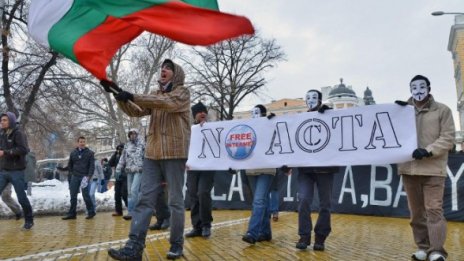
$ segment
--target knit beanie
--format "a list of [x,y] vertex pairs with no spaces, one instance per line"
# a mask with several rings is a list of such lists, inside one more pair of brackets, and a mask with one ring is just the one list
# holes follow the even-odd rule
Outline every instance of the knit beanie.
[[205,105],[200,101],[201,102],[199,102],[191,107],[193,117],[197,116],[195,115],[201,112],[205,112],[207,115],[208,111]]

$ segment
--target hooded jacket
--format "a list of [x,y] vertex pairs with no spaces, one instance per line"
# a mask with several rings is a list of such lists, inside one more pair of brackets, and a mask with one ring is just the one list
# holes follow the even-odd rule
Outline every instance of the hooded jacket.
[[8,129],[2,129],[0,136],[0,150],[4,150],[4,156],[0,158],[0,169],[5,170],[24,170],[26,167],[26,155],[29,151],[26,138],[23,132],[17,127],[16,121],[16,117],[13,112],[8,112],[1,115],[2,116],[7,116],[10,124]]
[[[438,176],[447,177],[447,169],[448,151],[452,148],[454,143],[455,127],[452,115],[450,108],[443,104],[435,101],[431,94],[428,102],[423,108],[419,109],[415,107],[416,124],[418,143],[418,148],[425,148],[427,151],[433,153],[431,157],[420,159],[422,160],[414,160],[404,163],[398,165],[398,174],[415,175]],[[408,101],[409,104],[414,106],[412,99],[411,97]]]
[[145,153],[146,158],[154,160],[177,159],[186,159],[188,155],[188,149],[190,138],[190,124],[191,120],[190,105],[190,92],[187,88],[183,86],[185,75],[183,69],[178,65],[174,63],[174,74],[170,84],[166,91],[162,91],[162,87],[146,95],[134,94],[134,102],[144,110],[141,112],[134,108],[128,103],[118,101],[119,107],[128,115],[132,117],[139,117],[151,115],[150,125],[148,130]]
[[[116,172],[120,172],[123,168],[126,174],[141,173],[143,165],[143,161],[145,149],[145,145],[138,137],[133,141],[128,141],[125,145],[121,155],[120,159],[116,168]],[[136,132],[138,136],[138,134],[135,130],[131,130],[131,132]]]

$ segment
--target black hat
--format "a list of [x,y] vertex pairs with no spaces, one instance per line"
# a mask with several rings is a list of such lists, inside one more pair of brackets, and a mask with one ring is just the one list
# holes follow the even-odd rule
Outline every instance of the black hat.
[[200,101],[201,102],[199,102],[191,107],[193,117],[195,117],[197,113],[203,112],[208,113],[208,111],[205,105]]
[[428,88],[429,86],[430,88],[430,82],[428,78],[424,76],[420,75],[417,75],[415,76],[411,79],[410,84],[414,81],[419,80],[424,80],[426,83]]
[[116,150],[122,150],[124,147],[124,143],[120,143],[122,144],[117,145]]
[[172,60],[168,59],[165,59],[163,62],[161,67],[167,66],[169,68],[174,72],[175,68],[175,66]]
[[255,106],[255,108],[259,108],[261,113],[262,118],[263,117],[266,116],[267,112],[267,111],[266,107],[260,104],[259,104]]

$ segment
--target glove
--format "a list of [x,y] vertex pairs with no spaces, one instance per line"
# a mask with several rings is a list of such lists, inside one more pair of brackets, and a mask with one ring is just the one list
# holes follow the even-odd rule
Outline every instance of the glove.
[[287,165],[283,165],[280,169],[283,173],[287,173],[291,170],[290,169]]
[[84,178],[83,176],[80,186],[81,190],[82,189],[86,188],[88,185],[88,178],[86,175]]
[[130,101],[128,100],[133,101],[134,99],[134,97],[132,93],[123,90],[114,96],[117,101],[125,102]]
[[428,157],[432,156],[432,153],[430,153],[426,150],[422,148],[417,148],[419,149],[414,150],[412,156],[413,158],[417,160],[422,160],[420,159]]
[[399,100],[396,100],[395,103],[401,106],[405,106],[408,105],[408,102]]
[[229,174],[236,174],[237,173],[236,170],[234,170],[230,168],[228,170]]
[[321,106],[318,110],[319,113],[323,113],[327,110],[328,110],[332,109],[328,106],[324,104],[324,105]]
[[274,113],[270,113],[267,117],[269,120],[276,116]]
[[[123,91],[118,85],[111,81],[105,80],[101,80],[100,83],[100,85],[102,85],[105,91],[111,93],[115,93],[115,91],[118,92],[118,93]],[[114,91],[112,90],[113,88],[114,90]]]

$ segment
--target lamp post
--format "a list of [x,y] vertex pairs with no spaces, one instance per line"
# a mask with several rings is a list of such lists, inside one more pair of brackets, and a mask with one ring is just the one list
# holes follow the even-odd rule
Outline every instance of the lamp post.
[[431,15],[435,16],[448,15],[448,14],[455,15],[464,15],[464,13],[460,12],[448,12],[438,11],[434,11],[436,12],[432,12]]

